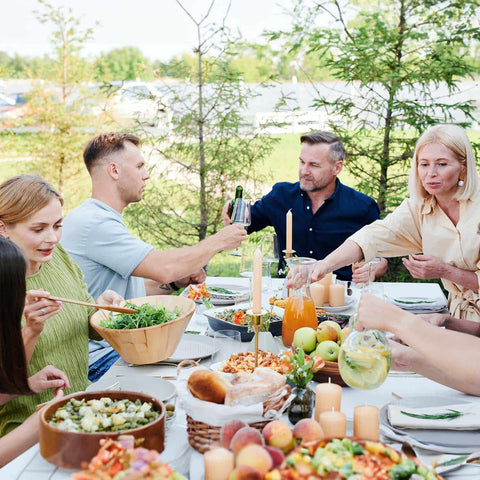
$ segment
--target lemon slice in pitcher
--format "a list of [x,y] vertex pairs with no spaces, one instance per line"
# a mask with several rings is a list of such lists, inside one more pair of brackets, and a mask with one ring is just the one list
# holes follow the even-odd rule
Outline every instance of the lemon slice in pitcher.
[[372,389],[377,387],[383,383],[387,376],[391,362],[391,352],[388,342],[382,332],[376,331],[368,331],[364,332],[353,332],[345,341],[340,350],[338,361],[340,375],[346,384],[354,388],[367,389]]

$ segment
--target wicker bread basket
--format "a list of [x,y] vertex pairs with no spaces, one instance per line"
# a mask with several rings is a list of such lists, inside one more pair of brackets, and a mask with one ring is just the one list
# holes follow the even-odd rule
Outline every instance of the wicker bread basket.
[[[220,433],[221,427],[211,425],[195,420],[187,414],[186,416],[187,422],[187,431],[189,444],[194,448],[201,453],[208,451],[213,447],[220,446]],[[249,426],[261,431],[265,425],[273,419],[267,417],[268,413],[273,411],[277,412],[285,407],[285,404],[290,397],[291,389],[289,385],[285,385],[280,389],[269,396],[263,403],[263,416],[266,417],[264,421],[250,423]]]

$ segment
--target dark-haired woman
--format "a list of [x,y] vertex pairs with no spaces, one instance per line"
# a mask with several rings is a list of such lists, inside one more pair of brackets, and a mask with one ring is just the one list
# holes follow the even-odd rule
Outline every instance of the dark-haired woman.
[[[21,327],[21,319],[25,301],[26,285],[26,264],[21,250],[12,242],[0,237],[0,405],[8,402],[16,397],[23,395],[29,395],[53,388],[55,396],[63,395],[63,388],[71,388],[68,379],[64,373],[52,366],[47,366],[27,379],[27,365],[23,343]],[[22,423],[17,429],[0,439],[0,467],[11,460],[38,441],[38,421],[37,414],[33,414]],[[26,295],[32,298],[32,291]]]

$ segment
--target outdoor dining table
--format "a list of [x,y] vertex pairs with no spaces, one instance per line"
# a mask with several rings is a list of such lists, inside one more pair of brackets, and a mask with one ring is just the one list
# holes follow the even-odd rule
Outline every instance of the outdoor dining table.
[[[347,418],[347,434],[352,434],[353,410],[356,405],[375,405],[379,408],[400,398],[429,397],[441,398],[451,404],[466,402],[480,402],[480,398],[467,395],[432,381],[419,375],[406,372],[390,372],[386,380],[379,388],[372,390],[361,390],[343,387],[341,408]],[[185,415],[178,400],[176,400],[176,416],[174,424],[166,430],[165,450],[162,454],[162,460],[169,463],[181,473],[192,480],[203,480],[203,456],[192,448],[188,443]],[[41,458],[38,443],[25,452],[0,470],[0,480],[18,479],[23,480],[62,480],[70,478],[74,471],[58,468]],[[136,379],[142,379],[147,387],[154,377],[176,377],[176,365],[163,365],[131,366],[120,358],[105,375],[101,381],[114,381],[122,376],[134,375]],[[426,292],[431,292],[432,284],[378,284],[387,292],[405,292],[411,290],[413,296],[419,296]],[[480,479],[480,465],[466,465],[453,472],[444,475],[446,479]],[[199,304],[196,312],[186,330],[208,333],[208,322],[203,313],[205,307]],[[207,277],[207,285],[214,286],[231,285],[248,286],[248,278]],[[445,459],[444,454],[414,448],[417,454],[426,464],[435,459]],[[381,440],[399,450],[402,445],[382,436]],[[280,279],[273,279],[273,288],[280,292],[283,283]],[[264,290],[263,297],[265,304],[273,292]],[[343,313],[350,314],[355,313],[355,304]],[[200,362],[208,366],[211,359],[207,358]],[[354,291],[354,296],[359,294]]]

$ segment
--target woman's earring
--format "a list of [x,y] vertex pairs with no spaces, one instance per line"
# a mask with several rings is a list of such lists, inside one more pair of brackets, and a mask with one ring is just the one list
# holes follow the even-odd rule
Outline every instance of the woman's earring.
[[461,179],[459,179],[457,183],[458,186],[461,187],[464,185],[464,181]]

